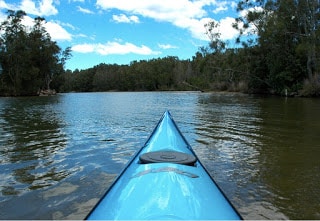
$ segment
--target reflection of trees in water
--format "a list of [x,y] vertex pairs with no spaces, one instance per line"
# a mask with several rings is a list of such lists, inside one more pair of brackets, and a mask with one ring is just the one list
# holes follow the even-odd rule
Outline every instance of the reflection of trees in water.
[[[320,110],[319,99],[303,99],[299,98],[289,99],[278,97],[262,97],[232,94],[214,93],[209,95],[204,94],[198,102],[201,109],[198,114],[199,124],[196,132],[198,136],[196,150],[204,160],[210,171],[212,167],[214,178],[220,183],[223,190],[232,197],[240,199],[239,204],[240,212],[245,219],[319,219],[320,173],[319,155],[320,151],[320,120],[319,116]],[[232,188],[233,183],[237,183],[236,187]]]
[[[320,219],[320,206],[319,201],[320,191],[319,187],[320,179],[319,171],[320,167],[319,161],[320,147],[320,120],[318,116],[320,111],[320,104],[318,99],[287,99],[279,97],[253,97],[244,95],[220,94],[215,94],[202,98],[199,102],[204,110],[199,117],[201,124],[197,127],[199,137],[197,142],[203,143],[203,158],[208,159],[207,164],[209,168],[213,168],[215,180],[219,181],[223,190],[232,197],[236,196],[244,203],[238,207],[245,219]],[[238,182],[236,189],[231,186],[235,181]]]
[[260,149],[259,165],[260,169],[260,178],[268,187],[270,195],[270,199],[277,208],[291,219],[320,219],[319,212],[320,208],[319,200],[320,192],[318,186],[320,182],[319,170],[320,168],[319,160],[320,148],[319,136],[320,128],[320,121],[318,116],[320,109],[319,101],[311,99],[298,99],[267,98],[260,101],[260,116],[262,120],[260,132],[263,145]]
[[[245,219],[320,219],[320,206],[319,201],[320,191],[319,187],[320,179],[319,171],[320,167],[319,161],[320,147],[320,118],[318,117],[320,110],[319,100],[313,99],[287,99],[279,97],[262,97],[232,94],[215,93],[202,95],[198,105],[201,109],[198,114],[199,123],[197,127],[198,143],[196,150],[199,156],[208,167],[209,171],[213,171],[214,179],[218,182],[229,197],[236,205]],[[231,185],[237,182],[237,186]]]
[[54,97],[15,98],[8,98],[0,110],[1,121],[0,122],[1,129],[0,140],[1,149],[0,150],[1,171],[7,179],[1,182],[2,195],[15,195],[20,192],[30,189],[36,189],[49,186],[69,175],[63,168],[63,165],[59,165],[62,156],[58,154],[66,145],[66,136],[61,130],[62,121],[56,109],[55,104],[59,102],[59,96]]

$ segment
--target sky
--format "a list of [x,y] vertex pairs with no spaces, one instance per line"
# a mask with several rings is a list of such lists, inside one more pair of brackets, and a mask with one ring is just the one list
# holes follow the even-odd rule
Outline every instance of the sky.
[[221,39],[231,41],[237,36],[237,31],[232,28],[233,19],[239,16],[236,11],[237,4],[235,0],[0,0],[0,22],[6,19],[8,9],[25,11],[27,15],[24,20],[24,25],[32,24],[32,19],[37,16],[45,18],[47,22],[44,26],[52,39],[64,50],[67,46],[72,48],[72,56],[67,62],[64,68],[72,70],[77,69],[81,70],[90,68],[101,63],[112,64],[129,64],[133,61],[146,60],[171,56],[176,56],[180,59],[192,59],[201,46],[207,46],[209,42],[204,25],[212,20],[220,23]]

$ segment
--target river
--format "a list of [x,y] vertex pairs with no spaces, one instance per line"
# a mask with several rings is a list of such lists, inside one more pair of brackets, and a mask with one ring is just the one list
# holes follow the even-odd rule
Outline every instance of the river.
[[165,110],[169,110],[180,129],[207,169],[242,216],[246,219],[320,219],[320,162],[320,100],[308,98],[263,97],[233,93],[161,92],[110,92],[106,93],[71,93],[48,97],[0,98],[0,219],[83,219],[137,150],[141,148]]

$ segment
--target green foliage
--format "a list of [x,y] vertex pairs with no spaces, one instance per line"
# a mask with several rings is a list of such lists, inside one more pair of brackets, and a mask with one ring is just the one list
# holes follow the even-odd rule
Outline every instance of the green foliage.
[[244,53],[243,49],[232,50],[234,49],[223,52],[211,54],[210,53],[204,54],[198,53],[194,56],[192,61],[188,60],[180,60],[176,57],[171,56],[162,58],[138,61],[134,61],[129,65],[105,64],[101,64],[86,70],[75,70],[73,73],[70,71],[61,76],[59,91],[67,92],[70,91],[76,91],[80,92],[89,91],[146,91],[171,90],[220,90],[243,91],[247,91],[247,73],[248,65],[242,60],[246,56],[237,56]]
[[180,60],[176,57],[157,58],[146,61],[134,61],[129,65],[111,65],[101,64],[89,70],[77,71],[65,74],[62,89],[68,91],[97,91],[120,90],[142,91],[149,90],[216,90],[239,91],[253,93],[270,93],[282,95],[287,94],[293,95],[299,92],[305,95],[318,95],[318,80],[314,80],[319,73],[320,29],[319,31],[320,3],[316,0],[299,0],[295,1],[289,0],[260,0],[254,1],[240,0],[238,4],[238,10],[242,16],[235,19],[234,27],[240,32],[237,40],[240,48],[229,48],[228,43],[222,40],[219,31],[219,23],[212,21],[205,25],[210,42],[207,47],[201,47],[191,60]]
[[53,42],[43,26],[45,19],[39,17],[35,18],[33,28],[26,27],[22,24],[22,20],[26,13],[22,11],[13,11],[9,10],[7,18],[0,26],[1,33],[0,38],[0,63],[4,69],[0,77],[0,95],[14,96],[29,95],[36,95],[40,89],[50,89],[50,84],[52,80],[63,72],[63,66],[69,57],[71,52],[69,48],[62,52],[59,46],[54,42]]
[[7,20],[1,24],[2,35],[0,40],[0,61],[3,67],[4,71],[0,78],[0,89],[2,94],[14,94],[18,95],[26,92],[30,93],[42,87],[48,89],[51,83],[59,92],[78,91],[145,91],[168,90],[218,90],[237,91],[253,93],[295,94],[319,96],[319,70],[320,32],[319,28],[320,4],[318,0],[259,0],[253,1],[239,0],[238,10],[242,16],[236,19],[233,25],[239,32],[238,40],[239,48],[228,48],[228,42],[223,41],[219,32],[219,23],[212,21],[205,25],[210,42],[207,47],[201,47],[191,60],[181,60],[172,56],[148,60],[132,61],[129,65],[101,64],[89,69],[63,72],[63,66],[72,53],[69,47],[64,52],[52,41],[42,26],[44,20],[40,18],[35,18],[35,25],[29,33],[25,32],[25,28],[21,23],[21,18],[26,14],[22,12],[10,12]]
[[64,92],[73,91],[77,91],[81,92],[88,91],[144,91],[167,90],[173,90],[177,88],[184,89],[182,82],[187,79],[188,70],[187,72],[189,62],[185,61],[181,61],[176,57],[166,57],[164,58],[152,59],[148,61],[144,60],[140,61],[134,61],[129,65],[105,64],[101,64],[86,70],[75,70],[73,73],[69,72],[62,75],[64,84],[60,86],[59,90]]
[[319,28],[320,5],[319,1],[313,0],[302,0],[294,1],[290,0],[262,1],[245,1],[240,0],[238,7],[238,11],[248,11],[241,17],[237,18],[234,27],[238,29],[240,34],[239,38],[250,30],[250,33],[256,35],[257,42],[250,46],[244,39],[243,45],[247,46],[250,58],[249,90],[255,92],[261,92],[283,94],[284,90],[296,93],[301,89],[301,86],[306,78],[311,79],[319,72],[319,45],[320,41]]

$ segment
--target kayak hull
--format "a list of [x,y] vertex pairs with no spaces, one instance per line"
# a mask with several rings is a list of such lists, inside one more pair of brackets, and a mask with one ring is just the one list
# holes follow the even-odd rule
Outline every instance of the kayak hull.
[[[130,219],[143,220],[187,219],[189,220],[200,219],[204,220],[207,219],[234,220],[241,219],[241,217],[202,165],[186,140],[179,130],[168,111],[167,110],[144,146],[135,156],[87,217],[87,219],[124,220]],[[190,154],[196,158],[192,165],[180,163],[174,163],[170,162],[176,155],[167,155],[168,151]],[[153,163],[143,163],[141,159],[141,155],[155,151],[159,151],[160,156],[163,158],[163,162]]]

